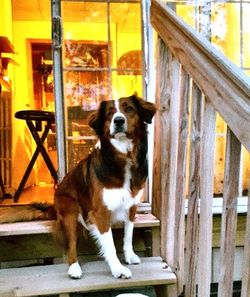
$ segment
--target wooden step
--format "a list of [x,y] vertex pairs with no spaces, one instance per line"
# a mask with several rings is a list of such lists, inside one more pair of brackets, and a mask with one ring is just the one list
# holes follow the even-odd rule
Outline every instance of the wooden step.
[[142,263],[138,265],[128,265],[132,272],[132,279],[115,279],[111,274],[107,264],[103,261],[89,262],[82,265],[84,275],[82,279],[76,280],[70,279],[67,275],[67,265],[63,264],[44,266],[39,266],[20,268],[0,269],[0,296],[3,297],[23,296],[28,297],[33,296],[58,294],[62,297],[69,296],[69,293],[80,292],[87,292],[102,291],[127,288],[136,288],[147,286],[156,286],[157,296],[164,296],[168,286],[175,286],[176,282],[176,277],[166,265],[160,257],[150,257],[148,258],[142,258]]
[[[31,221],[29,222],[23,222],[4,224],[0,224],[0,264],[3,268],[7,267],[24,266],[27,261],[37,262],[40,264],[44,261],[62,258],[62,250],[51,235],[55,221]],[[159,227],[161,222],[151,214],[143,214],[138,214],[135,223],[134,238],[133,242],[135,251],[142,256],[160,256],[160,244]],[[94,260],[98,252],[94,243],[89,237],[80,236],[80,239],[78,249],[78,255],[82,257]],[[122,233],[119,228],[123,228],[122,224],[114,226],[114,237],[117,247],[117,252],[122,253]],[[17,263],[21,260],[22,264]]]
[[[53,221],[33,221],[29,222],[20,222],[16,223],[0,224],[0,237],[4,236],[25,235],[34,234],[38,234],[51,233],[55,222]],[[136,219],[135,222],[135,228],[136,228],[159,227],[160,223],[158,219],[151,214],[138,214]],[[120,228],[123,226],[120,224],[118,224],[113,227],[116,228]]]

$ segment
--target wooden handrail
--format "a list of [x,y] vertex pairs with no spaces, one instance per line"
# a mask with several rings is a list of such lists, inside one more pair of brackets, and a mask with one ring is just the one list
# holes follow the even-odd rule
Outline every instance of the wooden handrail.
[[[237,200],[239,188],[241,143],[250,151],[250,79],[205,39],[186,24],[168,7],[157,0],[152,0],[151,11],[151,21],[158,34],[158,39],[156,55],[156,103],[158,111],[155,118],[153,184],[153,213],[161,220],[161,255],[177,275],[177,293],[169,290],[166,294],[170,297],[177,297],[182,293],[185,283],[185,297],[194,297],[198,287],[198,297],[209,297],[211,281],[212,237],[213,230],[212,221],[213,214],[212,207],[214,188],[214,162],[216,142],[216,112],[222,117],[227,125],[227,133],[224,172],[223,195],[223,207],[221,228],[219,282],[219,297],[232,296],[233,272],[232,268],[234,263],[237,216]],[[249,293],[250,271],[249,264],[250,208],[248,208],[243,270],[242,281],[242,292],[241,297],[247,297]],[[187,227],[185,230],[185,219],[184,208],[186,195],[188,199]],[[198,214],[198,201],[200,201],[200,211]],[[189,178],[186,182],[186,173]],[[250,194],[248,198],[250,204]]]
[[151,9],[151,21],[153,26],[162,39],[187,72],[188,72],[205,95],[211,102],[217,111],[244,146],[250,151],[250,131],[249,127],[250,119],[250,79],[232,63],[228,60],[213,46],[204,38],[183,21],[175,15],[173,11],[158,0],[152,0]]

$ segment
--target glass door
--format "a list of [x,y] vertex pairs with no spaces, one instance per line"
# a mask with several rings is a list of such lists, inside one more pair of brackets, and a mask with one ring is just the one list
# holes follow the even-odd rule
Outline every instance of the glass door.
[[[53,48],[57,128],[58,140],[59,178],[72,168],[83,158],[90,153],[96,141],[95,135],[88,125],[87,121],[89,114],[95,110],[101,101],[109,99],[116,99],[122,96],[128,96],[136,92],[143,97],[144,89],[143,81],[144,66],[143,59],[142,6],[140,1],[109,0],[95,1],[65,1],[53,0],[52,4],[53,30]],[[63,82],[62,87],[58,86],[59,82]],[[63,154],[67,157],[63,161]]]

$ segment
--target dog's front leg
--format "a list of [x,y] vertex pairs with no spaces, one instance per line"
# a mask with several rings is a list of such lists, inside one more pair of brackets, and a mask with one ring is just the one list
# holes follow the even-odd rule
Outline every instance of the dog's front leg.
[[131,264],[138,264],[141,262],[139,257],[134,253],[133,248],[132,242],[133,238],[133,235],[134,223],[128,219],[128,220],[124,222],[124,237],[123,248],[125,260],[126,263]]
[[97,228],[94,229],[92,233],[97,240],[100,247],[100,252],[107,262],[110,268],[112,275],[117,278],[131,278],[132,274],[130,270],[126,267],[121,264],[117,256],[112,234],[111,227],[107,232],[101,233],[99,232]]

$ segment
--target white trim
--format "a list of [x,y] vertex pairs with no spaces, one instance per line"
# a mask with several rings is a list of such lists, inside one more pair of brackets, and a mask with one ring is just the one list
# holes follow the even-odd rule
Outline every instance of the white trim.
[[[247,213],[248,205],[248,197],[244,196],[246,197],[238,197],[237,209],[237,213]],[[213,198],[213,214],[222,214],[223,206],[223,198],[221,197],[215,198]],[[186,199],[185,202],[185,213],[187,216],[188,210],[188,199]],[[200,199],[199,201],[199,208],[200,206]],[[198,211],[200,214],[200,209]]]

